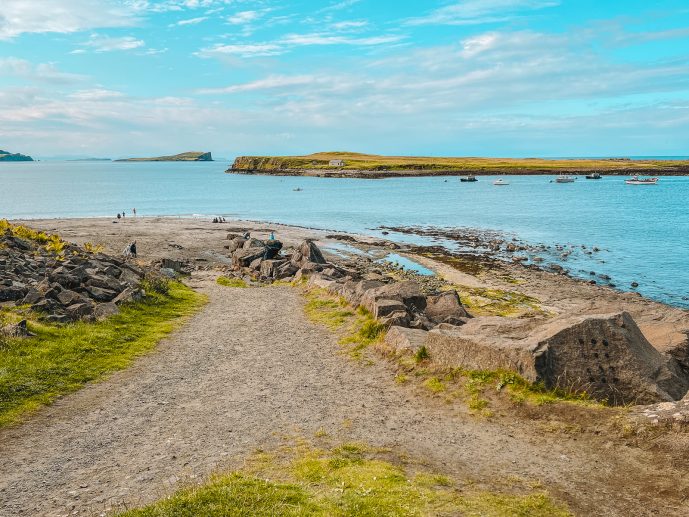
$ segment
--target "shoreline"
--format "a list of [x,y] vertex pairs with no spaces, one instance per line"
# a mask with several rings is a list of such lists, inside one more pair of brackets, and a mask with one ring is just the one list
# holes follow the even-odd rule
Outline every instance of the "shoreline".
[[459,286],[476,298],[476,304],[489,307],[507,304],[523,299],[533,300],[541,313],[550,316],[574,314],[608,314],[621,311],[629,312],[652,344],[663,353],[687,342],[689,329],[689,310],[646,298],[637,293],[621,292],[610,287],[591,284],[581,279],[481,255],[462,254],[438,247],[422,246],[391,240],[389,236],[380,237],[261,221],[232,220],[217,224],[201,218],[159,217],[132,217],[116,224],[105,218],[69,218],[17,220],[11,222],[29,225],[51,233],[58,233],[65,239],[82,245],[86,242],[103,245],[108,252],[119,254],[129,242],[136,240],[141,261],[152,262],[166,258],[186,262],[198,269],[226,271],[231,265],[226,248],[228,233],[249,231],[258,238],[266,239],[272,231],[288,247],[297,245],[305,239],[313,239],[333,261],[352,259],[376,262],[392,253],[406,257],[431,270],[443,280]]
[[[285,230],[289,233],[302,232],[309,238],[318,239],[330,234],[339,234],[349,236],[361,243],[374,243],[380,245],[385,242],[415,250],[417,257],[426,252],[437,253],[439,249],[448,256],[456,256],[464,262],[475,264],[468,269],[475,269],[484,263],[489,268],[522,270],[547,273],[586,285],[592,284],[619,294],[636,297],[689,313],[689,308],[686,303],[675,303],[643,295],[636,290],[637,286],[624,287],[616,284],[607,274],[597,273],[595,277],[577,273],[567,268],[567,258],[556,258],[564,250],[568,255],[567,245],[556,245],[552,246],[526,241],[506,231],[468,227],[456,228],[424,227],[420,226],[406,227],[392,227],[382,226],[370,228],[371,234],[360,233],[334,228],[326,228],[285,223],[270,220],[244,219],[221,214],[180,214],[176,215],[146,215],[128,216],[120,221],[108,215],[94,216],[18,218],[8,220],[13,223],[28,224],[55,222],[62,226],[69,221],[79,222],[91,220],[102,222],[108,220],[118,224],[127,225],[134,221],[171,221],[207,223],[219,230],[226,228],[231,231],[230,225],[250,225],[254,228],[269,226]],[[210,223],[217,215],[228,218],[225,223]],[[408,241],[394,240],[406,235],[420,239]],[[496,242],[503,245],[501,249],[496,249]],[[579,251],[578,246],[570,245],[571,249]],[[548,260],[538,261],[542,255]],[[592,246],[593,250],[606,251]]]
[[564,168],[554,170],[526,169],[499,169],[493,170],[471,169],[461,170],[451,169],[443,170],[425,169],[380,171],[382,170],[335,170],[313,169],[269,169],[265,170],[228,168],[224,173],[228,174],[295,177],[343,178],[360,179],[377,179],[415,177],[459,177],[471,175],[484,177],[497,176],[556,176],[562,174],[580,176],[595,172],[600,172],[602,176],[613,176],[620,177],[638,175],[644,176],[673,177],[689,176],[689,166],[680,168],[664,170],[649,168],[638,168],[607,170]]

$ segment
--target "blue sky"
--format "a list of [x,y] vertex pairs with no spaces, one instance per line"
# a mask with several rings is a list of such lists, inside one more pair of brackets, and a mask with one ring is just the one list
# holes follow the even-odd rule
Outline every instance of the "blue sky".
[[243,154],[300,154],[329,149],[389,154],[527,156],[689,155],[689,4],[684,0],[428,0],[424,1],[342,0],[1,0],[0,5],[0,148],[40,156],[70,155],[115,157],[206,150],[228,157]]

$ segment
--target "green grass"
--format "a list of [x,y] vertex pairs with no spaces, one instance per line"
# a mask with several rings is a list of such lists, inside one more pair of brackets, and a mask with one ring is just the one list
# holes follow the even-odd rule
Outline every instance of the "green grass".
[[364,350],[373,344],[380,341],[384,338],[386,328],[373,317],[371,312],[360,306],[356,311],[356,315],[350,324],[349,332],[340,339],[339,343],[348,348],[348,352],[351,357],[357,359],[361,359]]
[[[630,171],[662,173],[663,171],[682,170],[689,167],[689,161],[670,161],[607,159],[577,159],[563,160],[528,158],[523,159],[507,158],[456,157],[426,157],[384,156],[345,152],[325,152],[302,156],[245,156],[237,158],[233,165],[233,169],[261,170],[272,171],[276,170],[331,169],[382,171],[399,171],[412,170],[419,171],[450,170],[459,173],[468,172],[495,174],[499,173],[516,174],[527,172],[544,173],[597,171],[601,172]],[[345,163],[345,167],[330,167],[329,160],[342,159]]]
[[472,287],[461,285],[453,285],[452,288],[457,290],[464,306],[475,316],[500,316],[507,317],[540,315],[545,314],[538,299],[517,291],[510,291],[499,289]]
[[[171,282],[169,292],[165,295],[150,291],[143,301],[122,307],[120,313],[104,321],[93,323],[80,322],[63,326],[44,324],[32,319],[29,325],[36,337],[25,339],[10,339],[0,344],[0,427],[15,422],[27,413],[110,373],[125,368],[138,356],[150,350],[164,337],[180,325],[184,317],[192,314],[205,303],[205,298],[182,284]],[[20,315],[4,312],[4,319],[17,319]],[[29,312],[20,316],[31,317]]]
[[324,325],[333,330],[340,329],[354,314],[353,310],[349,307],[347,301],[343,298],[332,295],[326,291],[321,289],[312,289],[305,291],[306,303],[304,309],[307,316],[312,322]]
[[238,278],[230,278],[222,276],[217,279],[217,284],[227,287],[238,288],[247,288],[248,286],[246,282],[242,279]]
[[328,449],[319,449],[308,446],[286,447],[274,453],[258,453],[242,471],[212,477],[207,484],[188,488],[150,506],[125,512],[121,517],[161,517],[292,516],[357,516],[368,517],[454,515],[496,517],[518,516],[541,517],[562,517],[571,515],[566,508],[553,502],[545,492],[529,490],[525,493],[508,494],[458,488],[450,478],[431,472],[420,471],[414,472],[389,460],[389,452],[385,458],[363,445],[354,443]]

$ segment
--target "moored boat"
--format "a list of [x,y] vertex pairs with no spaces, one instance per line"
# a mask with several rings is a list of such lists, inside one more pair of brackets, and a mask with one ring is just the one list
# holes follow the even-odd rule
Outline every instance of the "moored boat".
[[470,176],[462,177],[461,176],[460,181],[463,182],[476,182],[478,181],[477,177],[473,175],[468,175]]
[[595,172],[585,176],[587,180],[588,179],[601,179],[602,177],[601,173]]
[[625,180],[625,183],[629,185],[654,185],[658,183],[658,178],[654,177],[648,178],[640,178],[637,176],[633,176],[629,179]]
[[555,182],[558,183],[571,183],[575,182],[576,178],[572,176],[568,175],[561,175],[556,178]]
[[510,183],[503,179],[498,179],[493,182],[493,185],[499,186],[503,186],[510,185],[508,184]]

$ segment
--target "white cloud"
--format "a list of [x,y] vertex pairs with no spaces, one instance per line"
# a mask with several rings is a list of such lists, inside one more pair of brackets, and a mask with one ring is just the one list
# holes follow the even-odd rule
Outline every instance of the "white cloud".
[[310,33],[308,34],[288,34],[277,40],[271,42],[240,44],[231,44],[227,45],[219,44],[203,49],[196,54],[201,57],[220,57],[224,55],[233,55],[245,57],[266,56],[273,56],[283,54],[292,48],[304,46],[326,46],[337,45],[360,46],[375,46],[399,42],[405,37],[397,35],[390,35],[363,37],[353,37],[320,33]]
[[121,92],[104,89],[91,89],[87,90],[80,90],[73,93],[69,95],[70,98],[75,99],[87,101],[98,101],[108,99],[114,99],[123,97],[125,95]]
[[227,23],[234,25],[241,25],[249,23],[254,21],[260,18],[264,14],[259,11],[243,11],[235,14],[227,18]]
[[502,22],[513,18],[523,11],[538,10],[559,5],[559,0],[464,0],[435,10],[424,16],[410,19],[405,22],[409,25],[467,25]]
[[82,75],[67,73],[59,71],[53,63],[41,63],[35,65],[26,60],[10,57],[6,58],[0,58],[0,76],[9,77],[13,76],[18,78],[44,82],[56,83],[68,83],[77,82],[86,78]]
[[110,28],[131,26],[137,24],[137,11],[132,5],[114,0],[2,0],[0,7],[0,40],[12,39],[24,33],[44,33],[48,32],[63,33],[68,33],[101,28]]
[[198,94],[227,94],[256,91],[278,89],[284,89],[297,86],[311,85],[324,82],[323,79],[312,75],[298,75],[294,76],[272,75],[266,78],[247,83],[228,86],[220,88],[209,88],[197,90]]
[[93,34],[88,41],[83,44],[84,46],[89,48],[96,52],[100,52],[123,51],[136,49],[146,46],[144,41],[131,36],[115,37]]
[[170,27],[178,26],[195,25],[203,22],[204,21],[208,19],[207,15],[202,17],[199,17],[188,19],[181,20],[170,25]]

